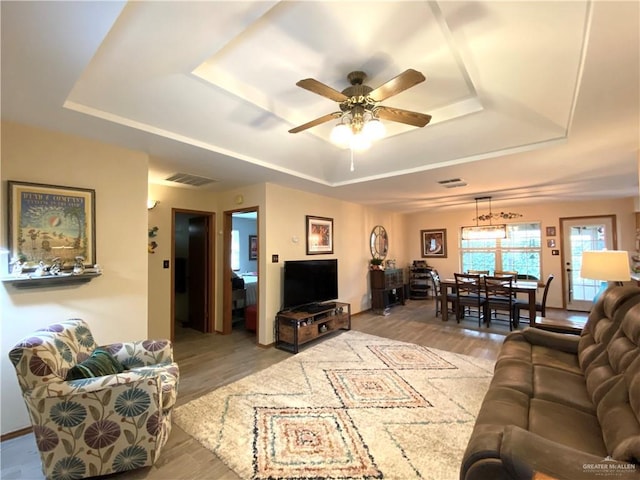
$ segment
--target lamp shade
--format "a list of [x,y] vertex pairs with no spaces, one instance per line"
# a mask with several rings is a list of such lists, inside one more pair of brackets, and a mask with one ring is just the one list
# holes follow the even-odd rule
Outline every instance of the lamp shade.
[[461,236],[463,240],[475,240],[498,239],[502,239],[506,238],[506,224],[499,224],[497,225],[465,226],[461,227]]
[[630,281],[630,275],[629,257],[627,251],[607,250],[599,251],[582,251],[582,263],[580,275],[583,278],[604,281]]

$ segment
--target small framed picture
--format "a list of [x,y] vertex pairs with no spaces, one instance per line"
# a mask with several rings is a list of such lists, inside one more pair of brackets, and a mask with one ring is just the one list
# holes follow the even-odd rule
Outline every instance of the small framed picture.
[[255,260],[257,260],[258,256],[258,239],[257,235],[249,235],[249,249],[248,247],[249,255],[249,259],[250,261]]
[[447,258],[446,229],[435,229],[433,230],[421,230],[421,241],[422,257],[425,258],[432,257]]
[[550,226],[546,227],[546,236],[547,236],[551,237],[556,236],[556,227],[554,226]]
[[554,248],[556,247],[556,243],[555,239],[547,239],[547,247],[550,248]]
[[307,255],[320,254],[333,254],[333,219],[329,218],[312,216],[306,215],[306,233]]

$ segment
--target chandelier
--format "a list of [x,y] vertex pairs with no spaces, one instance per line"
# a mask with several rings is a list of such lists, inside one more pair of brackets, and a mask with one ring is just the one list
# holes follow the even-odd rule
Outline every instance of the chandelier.
[[[506,238],[506,224],[492,224],[492,219],[500,219],[504,220],[522,217],[522,214],[510,212],[505,212],[493,213],[491,207],[491,197],[475,197],[476,209],[475,226],[463,226],[461,229],[461,235],[463,240],[498,239],[502,239]],[[489,211],[487,214],[479,215],[478,210],[478,201],[489,200]],[[478,221],[489,221],[489,225],[479,225]]]
[[349,106],[340,117],[340,122],[333,129],[330,136],[331,142],[340,147],[344,148],[348,147],[353,151],[362,151],[368,149],[374,141],[378,140],[384,137],[386,130],[383,124],[377,117],[373,102],[367,98],[358,99],[363,101]]

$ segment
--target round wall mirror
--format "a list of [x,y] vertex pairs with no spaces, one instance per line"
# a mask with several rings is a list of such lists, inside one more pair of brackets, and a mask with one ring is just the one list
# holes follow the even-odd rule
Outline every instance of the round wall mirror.
[[374,227],[372,231],[370,240],[371,252],[373,258],[377,258],[384,259],[388,252],[388,238],[386,230],[383,226],[378,225]]

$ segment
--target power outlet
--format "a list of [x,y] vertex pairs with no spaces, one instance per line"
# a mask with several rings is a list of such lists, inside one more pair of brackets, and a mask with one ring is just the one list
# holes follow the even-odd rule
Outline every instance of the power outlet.
[[164,269],[168,269],[170,265],[170,261],[168,260],[164,260],[163,263],[163,267]]

